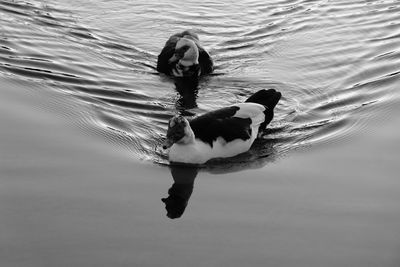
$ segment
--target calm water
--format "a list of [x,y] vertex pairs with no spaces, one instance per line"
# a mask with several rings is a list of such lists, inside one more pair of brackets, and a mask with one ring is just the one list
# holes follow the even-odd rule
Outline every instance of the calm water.
[[[0,96],[1,111],[0,162],[0,260],[7,266],[156,266],[160,265],[197,266],[323,266],[399,266],[400,236],[398,225],[400,217],[400,183],[397,179],[399,151],[400,79],[400,1],[236,1],[133,1],[17,1],[1,0],[0,5]],[[256,90],[274,88],[283,93],[266,137],[256,143],[252,150],[244,155],[209,166],[202,170],[170,169],[165,156],[159,148],[165,134],[168,119],[178,112],[190,116],[244,100]],[[184,97],[179,93],[179,85],[155,71],[157,56],[169,36],[184,29],[194,29],[215,61],[215,73],[201,80],[195,93]],[[168,220],[162,201],[174,181],[173,191],[191,201],[180,219]]]

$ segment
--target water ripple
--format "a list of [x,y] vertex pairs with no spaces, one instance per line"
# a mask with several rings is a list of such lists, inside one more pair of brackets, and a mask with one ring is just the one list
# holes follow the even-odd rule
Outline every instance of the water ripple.
[[[40,83],[45,83],[73,98],[82,106],[79,124],[82,130],[101,137],[134,157],[166,164],[165,155],[157,148],[164,136],[168,119],[175,113],[192,115],[242,101],[258,89],[275,88],[284,94],[276,110],[274,119],[263,139],[256,143],[253,150],[245,155],[233,160],[236,164],[270,155],[279,155],[294,149],[319,143],[337,142],[355,132],[364,130],[368,120],[377,112],[389,113],[392,100],[400,98],[396,88],[400,78],[399,52],[400,16],[398,1],[391,0],[371,2],[355,1],[301,0],[295,1],[279,0],[268,2],[257,0],[244,0],[234,4],[229,1],[186,1],[182,5],[170,0],[159,1],[157,5],[148,1],[138,0],[132,8],[128,1],[104,2],[92,8],[91,3],[72,2],[66,8],[61,0],[56,1],[53,7],[38,1],[21,2],[7,0],[0,2],[0,74]],[[192,27],[199,33],[202,42],[215,60],[216,74],[202,80],[191,97],[181,95],[173,81],[156,73],[155,68],[158,52],[170,34]]]

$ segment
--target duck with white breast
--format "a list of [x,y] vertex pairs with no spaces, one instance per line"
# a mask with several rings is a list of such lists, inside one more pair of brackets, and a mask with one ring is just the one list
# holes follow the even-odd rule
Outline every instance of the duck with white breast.
[[172,117],[169,121],[166,139],[162,149],[168,149],[168,155],[169,161],[175,163],[198,164],[203,164],[211,159],[232,157],[245,152],[249,150],[255,139],[259,137],[273,118],[274,114],[274,109],[281,97],[281,93],[273,89],[265,90],[263,89],[250,96],[245,102],[233,105],[209,112],[189,120],[182,116],[178,115]]

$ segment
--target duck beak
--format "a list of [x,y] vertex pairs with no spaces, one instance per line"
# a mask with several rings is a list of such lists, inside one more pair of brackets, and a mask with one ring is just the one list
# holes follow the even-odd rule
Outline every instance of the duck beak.
[[173,140],[169,139],[166,139],[163,144],[162,148],[165,150],[169,148],[174,144]]

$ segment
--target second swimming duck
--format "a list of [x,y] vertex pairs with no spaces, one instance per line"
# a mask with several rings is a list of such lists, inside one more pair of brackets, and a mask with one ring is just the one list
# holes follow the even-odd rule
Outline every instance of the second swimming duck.
[[201,45],[197,34],[188,30],[183,32],[172,35],[168,40],[158,57],[157,67],[157,71],[169,75],[176,77],[198,77],[202,75],[210,74],[213,70],[213,61],[208,53]]

